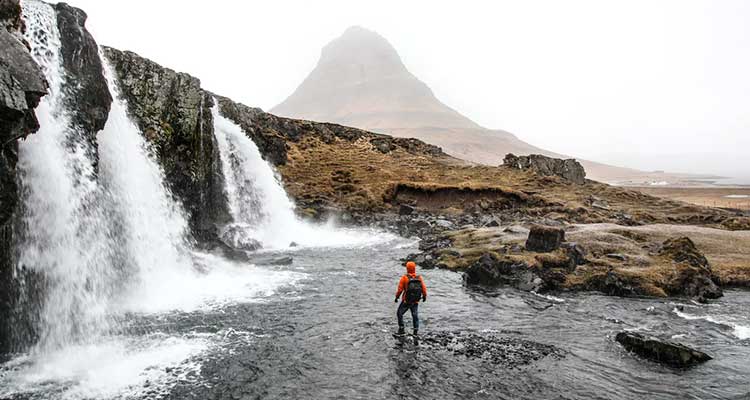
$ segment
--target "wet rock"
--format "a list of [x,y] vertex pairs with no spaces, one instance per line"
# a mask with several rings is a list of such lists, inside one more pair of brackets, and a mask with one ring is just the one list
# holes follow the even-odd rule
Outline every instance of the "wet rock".
[[412,261],[417,264],[418,268],[431,269],[436,268],[435,262],[435,258],[430,254],[420,253],[415,254],[410,254],[406,257],[401,260],[402,262]]
[[70,6],[65,3],[59,3],[53,6],[57,13],[57,21],[60,34],[62,63],[67,77],[63,82],[62,90],[66,93],[65,100],[71,113],[71,122],[86,138],[92,152],[96,153],[96,135],[104,126],[107,120],[112,100],[111,95],[103,71],[102,61],[99,56],[99,46],[85,27],[87,16],[83,10]]
[[674,273],[669,278],[665,290],[671,295],[681,295],[693,297],[702,302],[706,302],[710,299],[716,299],[723,296],[723,291],[718,285],[707,259],[696,247],[692,240],[687,237],[675,237],[666,240],[658,251],[658,254],[671,260],[675,263]]
[[399,215],[405,216],[406,215],[410,215],[414,213],[415,209],[415,208],[409,205],[403,204],[401,204],[399,208]]
[[563,229],[538,225],[536,225],[531,227],[528,238],[525,245],[528,251],[541,252],[549,252],[558,249],[565,238]]
[[566,252],[575,265],[583,265],[587,263],[586,256],[586,250],[580,245],[574,242],[568,243],[562,243],[561,246]]
[[484,360],[499,367],[508,368],[513,368],[529,364],[547,357],[559,359],[565,355],[561,350],[554,346],[512,337],[499,337],[490,333],[459,332],[429,332],[420,336],[420,347],[435,351],[446,351],[458,356]]
[[584,184],[586,175],[584,167],[574,159],[557,159],[537,154],[533,154],[526,156],[516,156],[513,154],[507,154],[504,159],[504,165],[514,168],[524,170],[529,169],[540,175],[547,176],[557,176],[577,184]]
[[703,363],[712,359],[709,355],[681,344],[646,336],[639,333],[625,331],[617,334],[615,340],[621,344],[627,350],[650,360],[674,367],[682,368],[689,367]]
[[543,285],[543,281],[537,275],[533,273],[525,263],[502,259],[498,259],[493,253],[487,253],[482,256],[464,272],[463,279],[467,285],[479,285],[491,287],[503,285],[509,285],[525,291],[536,291],[541,289]]
[[261,256],[253,255],[248,258],[248,261],[254,264],[259,265],[271,265],[275,266],[284,265],[293,265],[293,256],[276,256],[278,257],[270,256]]
[[191,230],[199,239],[212,240],[215,233],[214,225],[227,223],[231,220],[223,187],[223,178],[217,144],[214,137],[212,116],[213,96],[201,89],[199,79],[163,67],[134,53],[103,47],[104,53],[114,70],[121,94],[127,101],[129,113],[145,137],[155,150],[169,186],[188,212]]
[[610,253],[605,255],[606,257],[611,259],[620,261],[624,262],[627,261],[628,257],[626,255],[618,253]]
[[501,225],[499,221],[493,218],[486,222],[483,226],[486,227],[498,227]]
[[449,221],[445,219],[438,219],[435,221],[435,225],[440,228],[445,230],[450,229],[452,229],[454,226],[453,222]]
[[612,271],[608,271],[602,279],[596,279],[591,281],[592,285],[591,289],[600,291],[605,294],[624,297],[631,296],[635,296],[641,294],[642,290],[638,281],[631,277],[622,276]]
[[30,279],[33,272],[23,269],[16,269],[13,245],[15,238],[13,226],[13,217],[18,210],[19,194],[17,185],[16,166],[18,158],[18,139],[38,131],[39,125],[34,110],[47,91],[47,83],[40,67],[35,63],[22,39],[24,25],[21,15],[21,8],[18,0],[0,0],[0,354],[15,350],[13,344],[19,342],[13,338],[24,338],[32,341],[34,336],[33,328],[17,311],[17,305],[21,293],[15,279],[24,279],[27,283],[26,291],[34,292],[34,279]]
[[249,251],[256,251],[262,247],[261,243],[250,235],[249,230],[245,225],[234,224],[226,227],[222,230],[219,236],[220,241],[232,248],[236,250]]

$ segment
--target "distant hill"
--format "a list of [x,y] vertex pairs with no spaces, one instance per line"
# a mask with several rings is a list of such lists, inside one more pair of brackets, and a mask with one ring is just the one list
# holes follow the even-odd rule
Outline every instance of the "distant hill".
[[[556,157],[569,158],[528,144],[509,132],[484,128],[440,101],[428,86],[407,70],[394,47],[384,38],[375,32],[359,27],[350,27],[339,37],[324,47],[318,64],[292,95],[271,110],[273,114],[294,118],[336,123],[400,137],[414,137],[439,146],[447,153],[468,161],[491,165],[500,165],[506,153],[522,155],[536,153]],[[580,160],[586,169],[588,178],[609,182],[643,182],[681,179],[681,176],[646,172]]]

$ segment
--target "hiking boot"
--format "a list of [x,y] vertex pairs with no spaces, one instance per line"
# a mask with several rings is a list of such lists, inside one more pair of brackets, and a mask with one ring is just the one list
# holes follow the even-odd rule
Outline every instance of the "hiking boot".
[[418,329],[414,329],[413,332],[413,336],[418,336]]
[[400,335],[404,335],[405,333],[404,327],[399,327],[397,334]]

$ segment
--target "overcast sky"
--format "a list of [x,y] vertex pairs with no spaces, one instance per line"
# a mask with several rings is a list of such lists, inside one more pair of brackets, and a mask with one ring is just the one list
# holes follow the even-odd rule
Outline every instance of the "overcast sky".
[[205,88],[267,110],[285,99],[315,66],[323,45],[342,34],[347,27],[357,24],[378,32],[396,47],[408,69],[433,89],[440,100],[486,127],[506,130],[535,145],[564,154],[650,170],[660,169],[678,172],[701,172],[750,177],[750,0],[680,1],[453,1],[314,1],[68,0],[89,13],[88,27],[99,43],[133,51],[169,67],[200,77]]

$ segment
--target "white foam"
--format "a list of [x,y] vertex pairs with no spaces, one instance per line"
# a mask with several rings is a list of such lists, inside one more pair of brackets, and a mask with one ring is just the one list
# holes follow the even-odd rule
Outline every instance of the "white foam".
[[191,338],[152,336],[134,339],[128,338],[110,338],[105,341],[91,344],[72,345],[56,351],[34,356],[22,356],[5,365],[12,370],[0,379],[4,389],[0,389],[0,396],[29,393],[52,391],[51,398],[72,399],[103,399],[145,395],[146,390],[162,393],[179,380],[183,380],[188,372],[199,370],[200,364],[192,359],[208,348],[208,340],[201,338]]
[[57,13],[51,5],[40,1],[26,0],[23,4],[23,17],[27,27],[25,36],[30,45],[32,56],[42,68],[49,83],[49,94],[43,97],[36,111],[40,124],[40,130],[19,144],[18,172],[23,204],[17,247],[19,266],[35,270],[45,276],[46,290],[40,315],[40,351],[61,346],[80,338],[97,334],[107,328],[107,294],[112,290],[110,275],[115,271],[111,266],[111,246],[108,240],[109,229],[97,205],[99,192],[90,145],[82,133],[73,126],[66,102],[64,87],[67,76],[63,73],[60,34],[57,25]]
[[136,288],[122,305],[122,311],[151,314],[173,311],[190,312],[215,308],[231,303],[264,301],[268,296],[272,296],[280,287],[288,285],[298,285],[307,275],[299,272],[271,270],[231,261],[209,253],[193,252],[195,265],[199,268],[178,273],[168,269],[153,271],[149,279]]
[[750,198],[750,195],[732,194],[724,196],[725,198],[736,199],[743,199]]
[[742,340],[750,339],[750,327],[738,324],[732,321],[727,321],[715,318],[709,315],[701,316],[693,315],[682,312],[676,308],[672,311],[680,317],[689,320],[703,320],[719,325],[725,326],[733,329],[732,334],[736,337]]
[[564,299],[560,298],[550,295],[546,294],[542,294],[535,292],[530,292],[537,296],[551,301],[557,303],[564,303],[565,301]]

